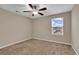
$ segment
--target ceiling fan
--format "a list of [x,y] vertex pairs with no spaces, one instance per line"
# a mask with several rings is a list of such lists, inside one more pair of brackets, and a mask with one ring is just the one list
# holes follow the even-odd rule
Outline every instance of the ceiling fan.
[[48,9],[46,7],[39,9],[38,10],[39,6],[30,4],[28,4],[31,9],[32,7],[32,11],[21,11],[24,12],[32,12],[32,16],[36,15],[34,14],[38,14],[42,16],[45,15],[39,11],[44,11]]

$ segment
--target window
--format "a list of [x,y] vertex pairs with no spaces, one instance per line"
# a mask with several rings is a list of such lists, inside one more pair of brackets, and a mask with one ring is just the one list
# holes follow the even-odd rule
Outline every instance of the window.
[[60,18],[52,18],[51,20],[52,32],[53,35],[63,35],[63,17],[58,17]]

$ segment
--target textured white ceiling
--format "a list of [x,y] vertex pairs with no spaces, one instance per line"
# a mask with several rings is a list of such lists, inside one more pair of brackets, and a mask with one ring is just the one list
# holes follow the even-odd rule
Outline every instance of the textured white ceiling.
[[[32,11],[32,10],[28,5],[24,4],[2,4],[1,6],[0,4],[0,8],[2,8],[9,11],[16,13],[20,15],[21,15],[31,18],[35,18],[42,17],[44,16],[38,15],[32,16],[32,12],[25,12],[25,13],[21,11],[25,11],[23,10],[28,11]],[[39,4],[39,9],[45,7],[47,7],[47,10],[45,11],[40,11],[45,14],[43,15],[46,16],[47,16],[60,13],[66,12],[72,10],[72,9],[74,5],[70,4]],[[20,12],[15,12],[18,11]]]

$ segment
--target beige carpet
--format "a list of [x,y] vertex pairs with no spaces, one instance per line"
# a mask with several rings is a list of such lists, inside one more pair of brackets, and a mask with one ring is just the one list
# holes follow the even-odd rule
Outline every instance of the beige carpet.
[[30,39],[32,40],[29,40],[22,42],[18,44],[13,45],[2,49],[0,49],[0,54],[3,55],[75,55],[75,53],[71,46],[62,44],[60,44],[53,42],[41,41],[43,40]]

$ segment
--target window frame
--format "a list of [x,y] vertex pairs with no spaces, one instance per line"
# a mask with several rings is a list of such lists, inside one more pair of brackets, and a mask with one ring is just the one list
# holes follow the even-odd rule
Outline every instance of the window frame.
[[[51,34],[54,35],[58,35],[63,36],[64,34],[64,17],[53,17],[50,19],[51,27]],[[63,20],[63,26],[60,26],[63,28],[61,29],[62,33],[60,34],[54,34],[53,31],[54,26],[53,28],[52,26],[52,20],[55,18],[62,18]]]

